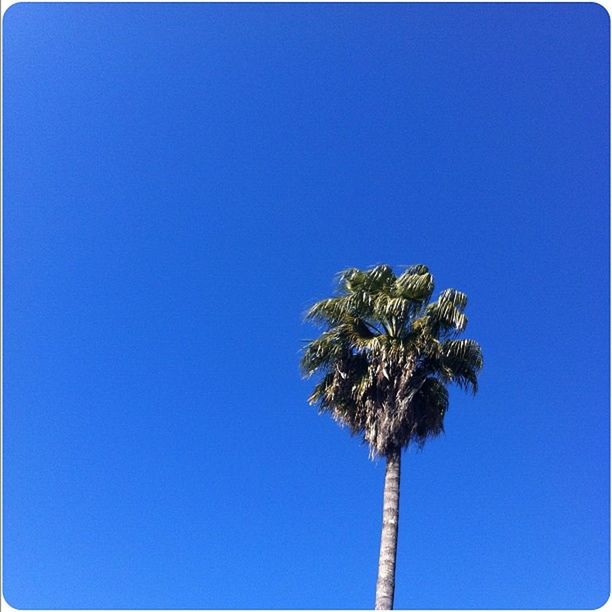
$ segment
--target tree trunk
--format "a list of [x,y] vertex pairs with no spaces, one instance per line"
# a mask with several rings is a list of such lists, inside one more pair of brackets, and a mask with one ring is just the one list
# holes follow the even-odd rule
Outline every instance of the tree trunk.
[[383,509],[383,520],[376,591],[375,610],[389,610],[393,609],[398,526],[399,512],[400,466],[401,450],[397,450],[387,457],[384,488]]

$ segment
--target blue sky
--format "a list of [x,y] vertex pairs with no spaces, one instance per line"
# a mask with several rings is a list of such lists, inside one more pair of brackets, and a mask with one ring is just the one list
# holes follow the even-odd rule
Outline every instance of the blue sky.
[[4,596],[17,608],[367,608],[373,605],[385,465],[368,461],[367,448],[305,403],[311,384],[299,378],[299,347],[317,331],[301,322],[307,305],[332,293],[334,273],[349,266],[428,264],[440,290],[454,286],[470,295],[468,335],[482,343],[486,364],[475,400],[454,390],[445,434],[421,451],[407,450],[403,465],[396,599],[397,608],[592,608],[603,604],[609,592],[609,18],[597,4],[292,4],[24,4],[13,5],[4,17]]

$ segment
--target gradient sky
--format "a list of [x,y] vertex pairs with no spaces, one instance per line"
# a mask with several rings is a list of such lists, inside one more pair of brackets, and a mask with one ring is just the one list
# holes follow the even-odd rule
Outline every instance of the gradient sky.
[[4,595],[15,608],[368,608],[373,604],[381,517],[383,462],[369,462],[367,448],[305,402],[311,386],[298,371],[299,348],[318,332],[301,321],[307,305],[332,293],[335,272],[350,266],[428,264],[440,290],[453,286],[469,294],[467,335],[481,342],[486,362],[476,399],[453,390],[445,435],[404,457],[396,596],[397,608],[592,608],[603,604],[609,593],[609,17],[597,4],[274,4],[20,4],[4,16]]

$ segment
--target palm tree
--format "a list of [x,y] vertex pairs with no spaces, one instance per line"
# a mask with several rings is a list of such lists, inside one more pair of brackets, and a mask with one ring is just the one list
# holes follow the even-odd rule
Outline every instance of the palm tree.
[[468,323],[464,311],[467,301],[465,293],[452,289],[444,290],[435,301],[430,302],[434,287],[433,277],[425,265],[409,266],[397,277],[389,265],[379,265],[366,270],[348,269],[339,274],[337,296],[313,304],[305,318],[325,328],[320,336],[306,345],[301,362],[302,371],[307,378],[318,372],[322,375],[309,398],[309,403],[318,405],[321,412],[329,412],[336,422],[362,437],[369,447],[371,458],[381,457],[386,460],[383,505],[383,519],[375,603],[375,609],[392,609],[395,583],[401,451],[411,443],[421,447],[428,438],[439,435],[443,430],[443,421],[450,402],[446,384],[453,383],[474,393],[477,389],[477,375],[483,364],[480,346],[473,340],[456,338]]

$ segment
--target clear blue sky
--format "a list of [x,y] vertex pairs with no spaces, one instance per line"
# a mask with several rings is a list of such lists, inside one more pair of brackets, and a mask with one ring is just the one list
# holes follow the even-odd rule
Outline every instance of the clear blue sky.
[[311,384],[299,378],[299,347],[317,331],[301,322],[306,306],[333,293],[333,275],[342,268],[380,263],[430,265],[439,290],[452,286],[469,293],[467,336],[480,340],[487,360],[476,399],[454,392],[444,435],[419,452],[408,450],[403,467],[396,601],[397,608],[571,608],[600,606],[609,592],[609,18],[598,4],[414,5],[212,5],[26,4],[12,6],[4,18],[4,343],[4,595],[15,608],[369,608],[374,600],[384,464],[369,462],[366,448],[305,403]]

